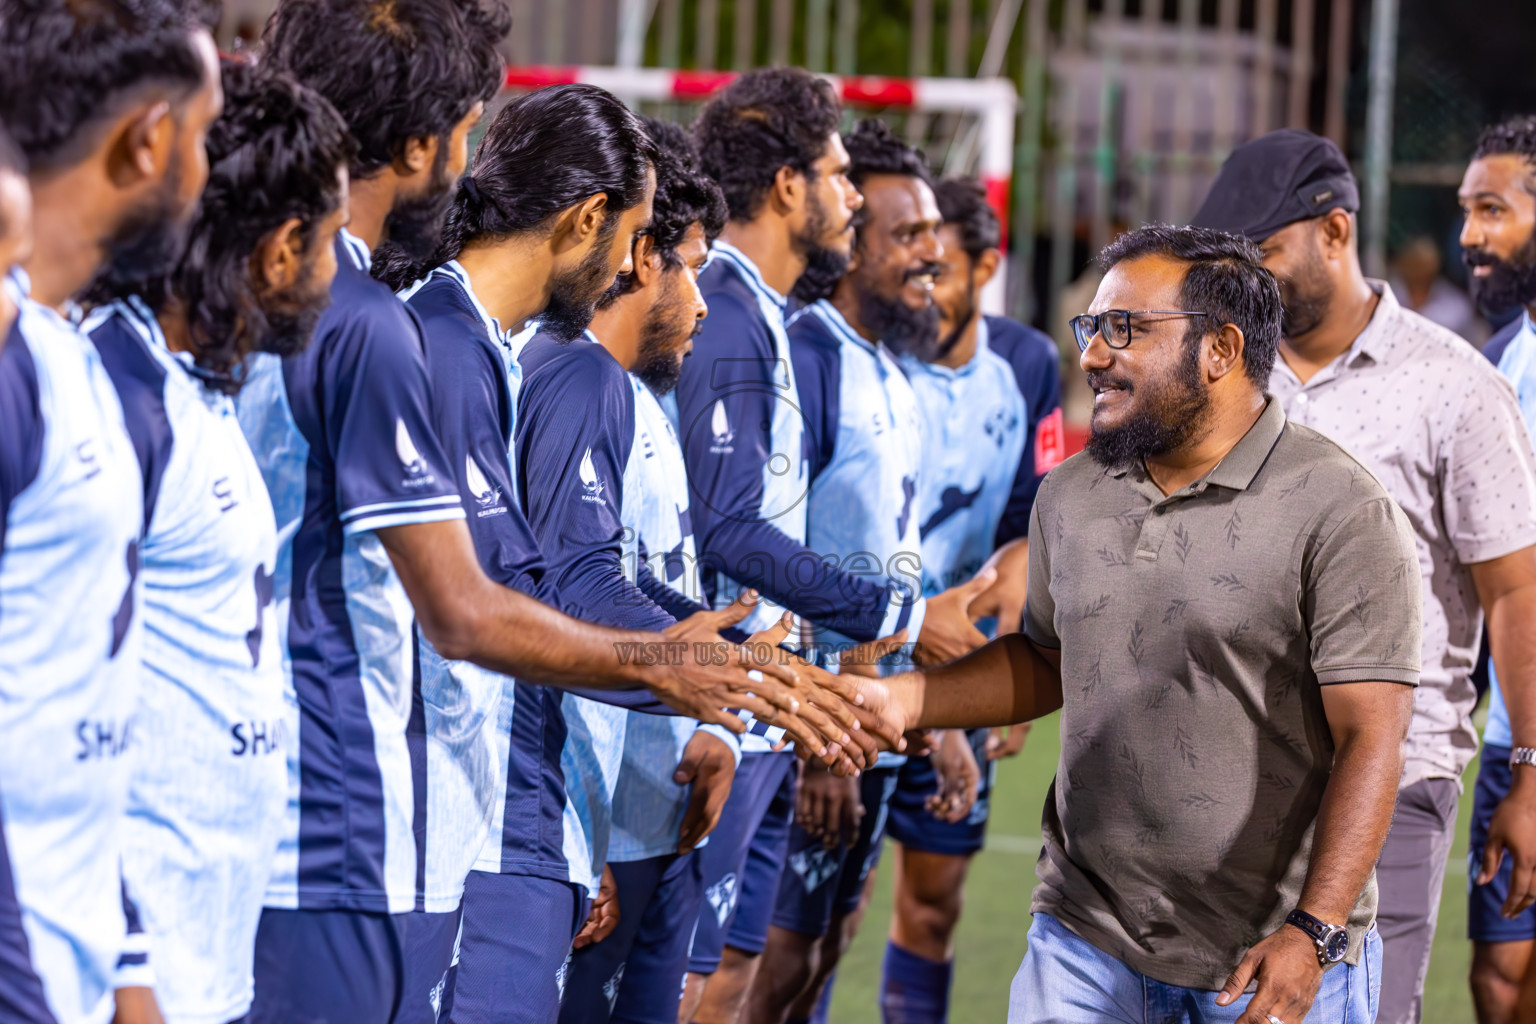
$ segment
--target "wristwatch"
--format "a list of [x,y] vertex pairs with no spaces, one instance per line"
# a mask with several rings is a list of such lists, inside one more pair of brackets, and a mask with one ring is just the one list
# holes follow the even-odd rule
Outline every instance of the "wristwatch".
[[1286,923],[1301,929],[1313,939],[1317,947],[1318,961],[1324,968],[1342,961],[1346,954],[1349,943],[1347,930],[1343,927],[1326,923],[1300,909],[1295,909],[1286,917]]
[[1514,747],[1511,751],[1509,762],[1511,768],[1520,765],[1527,765],[1536,766],[1536,748],[1526,747]]

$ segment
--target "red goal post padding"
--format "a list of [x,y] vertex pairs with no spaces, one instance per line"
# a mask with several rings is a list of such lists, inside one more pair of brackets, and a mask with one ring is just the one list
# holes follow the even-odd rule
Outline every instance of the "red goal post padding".
[[[1002,222],[1006,238],[1013,157],[1014,131],[1018,99],[1015,87],[1008,79],[906,78],[828,76],[846,105],[941,113],[967,113],[979,119],[976,173],[986,188],[989,200]],[[737,76],[732,72],[590,66],[508,66],[504,84],[513,90],[532,90],[558,84],[581,83],[598,86],[634,101],[702,101]],[[982,294],[984,308],[989,312],[1003,312],[1005,268],[1001,268]]]

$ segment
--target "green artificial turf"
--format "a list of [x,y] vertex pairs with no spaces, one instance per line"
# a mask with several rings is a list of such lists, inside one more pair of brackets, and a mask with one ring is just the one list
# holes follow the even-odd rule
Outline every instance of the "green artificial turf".
[[[1037,723],[1019,757],[1000,764],[987,847],[973,862],[967,887],[965,909],[956,940],[956,966],[950,1018],[952,1024],[1005,1021],[1009,984],[1025,949],[1029,895],[1035,882],[1034,865],[1039,849],[1040,810],[1057,762],[1058,736],[1055,716]],[[1476,762],[1467,771],[1456,842],[1449,864],[1427,984],[1423,1020],[1437,1024],[1470,1024],[1474,1021],[1466,980],[1471,948],[1465,937],[1466,902],[1465,883],[1466,840],[1471,788],[1477,768]],[[832,1024],[879,1024],[878,996],[879,978],[891,908],[888,859],[883,857],[875,897],[864,926],[839,971],[831,1016]]]

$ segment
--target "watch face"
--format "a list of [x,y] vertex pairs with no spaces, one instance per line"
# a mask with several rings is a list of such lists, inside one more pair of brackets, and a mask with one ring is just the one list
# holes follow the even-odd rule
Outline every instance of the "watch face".
[[1347,931],[1341,929],[1329,937],[1324,946],[1324,956],[1331,963],[1336,963],[1342,960],[1346,954],[1349,943]]

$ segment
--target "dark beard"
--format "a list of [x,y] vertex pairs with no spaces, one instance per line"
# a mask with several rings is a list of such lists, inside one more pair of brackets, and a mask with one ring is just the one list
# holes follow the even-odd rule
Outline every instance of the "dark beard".
[[[909,354],[929,362],[937,349],[940,314],[938,308],[931,303],[922,309],[914,309],[901,298],[899,290],[896,299],[887,298],[872,289],[856,288],[860,322],[896,354]],[[906,272],[901,282],[903,287],[910,278],[926,273],[938,273],[941,268],[925,266]]]
[[292,288],[261,302],[267,326],[261,337],[252,339],[251,350],[272,353],[286,358],[301,353],[310,343],[318,320],[330,304],[331,296],[329,289],[314,288],[313,262],[306,261],[301,279]]
[[[666,395],[676,387],[682,372],[681,344],[678,340],[681,334],[690,329],[683,321],[689,314],[677,297],[675,285],[669,283],[666,292],[650,310],[641,329],[641,337],[637,362],[633,372],[657,396]],[[702,321],[692,327],[689,337],[696,337],[702,327]]]
[[441,243],[447,213],[455,193],[455,182],[448,177],[446,165],[447,145],[440,145],[430,185],[421,195],[397,199],[385,221],[385,238],[414,261],[426,261],[436,255]]
[[1493,269],[1487,278],[1480,278],[1469,275],[1469,285],[1472,297],[1480,312],[1487,316],[1495,316],[1536,301],[1536,231],[1507,261],[1480,249],[1468,249],[1463,252],[1463,260],[1468,267],[1489,266]]
[[1333,297],[1333,284],[1327,277],[1319,255],[1313,250],[1302,268],[1291,279],[1280,279],[1282,298],[1282,337],[1293,339],[1307,335],[1320,326],[1327,316]]
[[[1133,405],[1130,416],[1123,425],[1113,428],[1100,427],[1094,415],[1085,449],[1095,461],[1106,467],[1121,468],[1176,450],[1204,432],[1211,403],[1209,392],[1201,377],[1199,333],[1193,333],[1183,341],[1185,350],[1179,363],[1165,378],[1140,384],[1143,397]],[[1101,373],[1089,373],[1089,386],[1096,387],[1103,381],[1127,387],[1129,381]]]
[[973,275],[967,282],[966,303],[955,327],[937,343],[936,347],[929,355],[919,356],[926,362],[934,362],[944,359],[956,348],[965,332],[970,327],[977,315],[976,293],[975,280]]
[[618,214],[610,213],[606,217],[590,252],[576,268],[553,281],[549,300],[543,312],[538,315],[541,330],[563,343],[574,341],[588,328],[600,301],[615,282],[608,263],[609,249],[618,221]]
[[802,304],[808,304],[831,295],[837,284],[847,272],[852,255],[829,248],[821,241],[827,234],[831,219],[830,213],[813,193],[809,200],[807,224],[791,243],[806,256],[807,267],[792,289],[792,296]]
[[86,302],[103,302],[144,291],[149,283],[164,280],[174,271],[184,248],[191,218],[178,208],[179,172],[173,167],[168,174],[163,190],[139,208],[129,212],[106,246],[106,259],[85,293]]

